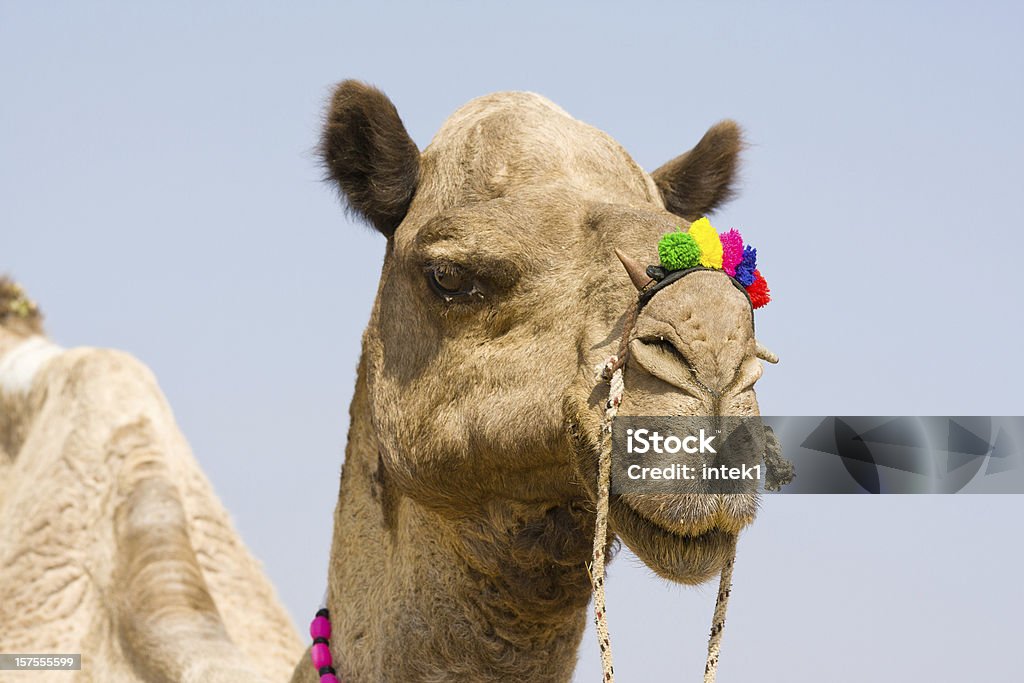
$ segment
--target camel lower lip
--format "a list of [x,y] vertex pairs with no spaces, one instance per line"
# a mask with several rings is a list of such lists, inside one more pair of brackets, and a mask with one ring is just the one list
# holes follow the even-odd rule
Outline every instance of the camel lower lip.
[[734,534],[717,528],[694,534],[683,534],[666,528],[638,512],[620,498],[611,502],[610,515],[617,532],[629,548],[651,569],[661,577],[674,581],[689,584],[698,584],[708,580],[718,573],[730,555]]

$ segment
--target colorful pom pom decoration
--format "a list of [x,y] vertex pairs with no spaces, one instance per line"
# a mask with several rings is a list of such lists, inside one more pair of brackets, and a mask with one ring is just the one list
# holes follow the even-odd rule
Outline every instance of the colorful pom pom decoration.
[[658,251],[662,266],[670,270],[680,270],[699,266],[701,255],[701,250],[697,243],[691,235],[681,231],[666,234],[659,242]]
[[731,229],[720,236],[723,252],[723,257],[722,268],[727,275],[734,278],[736,268],[742,260],[743,252],[743,245],[742,238],[739,232],[734,229]]
[[700,249],[700,266],[715,269],[723,269],[723,247],[718,234],[707,218],[703,217],[692,223],[688,232]]
[[738,282],[747,293],[754,309],[764,307],[771,299],[767,283],[757,267],[757,252],[755,248],[745,244],[739,231],[732,229],[720,235],[705,216],[691,223],[687,233],[680,230],[663,235],[657,247],[662,269],[668,272],[700,267],[723,271]]

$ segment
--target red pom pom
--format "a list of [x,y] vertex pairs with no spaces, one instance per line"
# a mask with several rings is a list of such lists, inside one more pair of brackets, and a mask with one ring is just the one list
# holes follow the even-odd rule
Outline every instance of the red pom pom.
[[756,309],[764,306],[771,301],[770,292],[767,283],[763,276],[760,274],[759,270],[754,270],[754,281],[745,289],[750,297],[753,308]]

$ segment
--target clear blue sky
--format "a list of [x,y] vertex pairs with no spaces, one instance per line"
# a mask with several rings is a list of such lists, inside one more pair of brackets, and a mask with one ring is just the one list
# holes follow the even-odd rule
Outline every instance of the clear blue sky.
[[[758,316],[759,337],[783,358],[758,385],[765,414],[1022,414],[1021,303],[1024,16],[1019,3],[407,3],[4,3],[0,10],[0,269],[17,276],[45,308],[52,336],[64,345],[100,345],[128,349],[154,368],[198,457],[298,623],[306,622],[323,593],[331,524],[358,347],[379,272],[384,241],[345,218],[312,157],[322,106],[332,83],[351,76],[375,83],[391,95],[415,140],[423,147],[449,113],[472,97],[503,89],[535,90],[617,138],[647,170],[688,148],[718,118],[735,117],[750,135],[742,193],[715,221],[753,234],[777,300]],[[719,680],[808,681],[1010,680],[1018,675],[1022,586],[1021,497],[793,497],[771,499],[742,542]],[[698,680],[715,590],[666,586],[626,554],[611,566],[609,604],[619,675],[622,681]],[[581,655],[578,680],[599,680],[597,650],[589,636]]]

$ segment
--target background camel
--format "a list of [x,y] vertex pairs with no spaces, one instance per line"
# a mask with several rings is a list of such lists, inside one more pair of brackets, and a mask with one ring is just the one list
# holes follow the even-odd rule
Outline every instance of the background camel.
[[[300,647],[293,627],[261,569],[240,540],[227,515],[195,461],[151,372],[131,356],[116,351],[88,348],[64,350],[45,340],[38,310],[12,282],[0,278],[0,651],[8,653],[83,653],[83,665],[78,680],[102,683],[137,681],[188,683],[285,680]],[[68,674],[35,672],[23,674],[37,680],[67,680]]]

